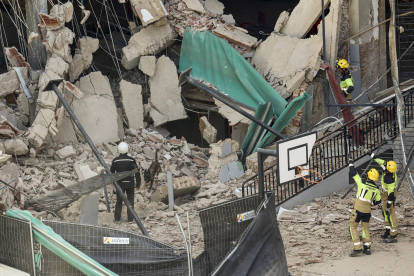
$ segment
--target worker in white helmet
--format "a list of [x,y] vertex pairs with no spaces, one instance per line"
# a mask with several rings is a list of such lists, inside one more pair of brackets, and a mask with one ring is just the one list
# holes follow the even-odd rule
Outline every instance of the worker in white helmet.
[[[135,159],[127,155],[128,149],[128,144],[122,141],[118,146],[118,148],[120,155],[112,161],[111,169],[110,169],[112,173],[118,172],[131,171],[138,167]],[[141,182],[140,174],[138,171],[135,175],[135,182],[134,179],[134,175],[129,176],[119,181],[119,184],[123,192],[126,193],[126,196],[133,209],[134,206],[134,187],[140,188]],[[117,198],[116,205],[115,209],[114,222],[118,222],[121,220],[122,206],[122,200],[121,196],[117,193]],[[128,210],[127,214],[129,223],[133,223],[133,218],[132,214]]]

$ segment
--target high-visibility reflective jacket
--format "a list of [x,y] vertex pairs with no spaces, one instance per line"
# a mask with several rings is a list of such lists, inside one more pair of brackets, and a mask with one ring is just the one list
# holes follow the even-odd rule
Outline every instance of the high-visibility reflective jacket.
[[[376,184],[368,180],[363,182],[359,174],[357,172],[353,177],[358,187],[358,189],[354,203],[354,208],[358,211],[362,213],[371,213],[371,205],[376,205],[381,202],[381,198],[380,191]],[[352,176],[352,171],[351,174]]]
[[375,158],[374,160],[382,167],[383,171],[382,177],[381,178],[381,182],[383,190],[387,192],[389,201],[395,201],[395,193],[394,193],[397,182],[397,176],[396,172],[392,173],[388,172],[386,168],[386,161],[379,158]]
[[346,91],[344,91],[344,96],[345,96],[347,100],[352,100],[352,93],[354,89],[354,83],[353,78],[351,72],[348,72],[348,71],[342,74],[341,75],[341,80],[340,85],[341,89],[346,89]]

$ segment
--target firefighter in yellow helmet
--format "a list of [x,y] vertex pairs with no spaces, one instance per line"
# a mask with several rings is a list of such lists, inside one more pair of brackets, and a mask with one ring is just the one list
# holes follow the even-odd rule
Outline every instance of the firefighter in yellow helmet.
[[353,98],[352,93],[354,89],[354,83],[353,78],[351,74],[352,73],[348,71],[349,64],[346,59],[342,59],[338,61],[337,61],[336,65],[338,70],[341,75],[341,79],[340,86],[347,101],[347,103],[351,103]]
[[395,213],[395,202],[397,194],[396,186],[397,184],[397,163],[391,160],[387,161],[377,158],[372,152],[371,157],[383,168],[383,173],[381,179],[382,188],[381,191],[381,195],[383,203],[382,207],[386,230],[384,234],[380,235],[385,243],[397,243],[398,225],[398,220]]
[[[375,168],[371,168],[367,174],[368,178],[364,182],[354,167],[353,161],[350,157],[349,164],[350,176],[353,177],[357,185],[358,189],[356,196],[353,203],[353,211],[350,218],[350,227],[349,229],[353,243],[354,249],[349,255],[350,257],[354,257],[359,253],[364,253],[367,255],[371,255],[371,241],[369,229],[369,225],[371,217],[371,205],[378,205],[381,201],[380,191],[374,181],[377,181],[379,177],[379,173]],[[361,241],[357,229],[359,222],[361,222],[362,230],[362,243]]]

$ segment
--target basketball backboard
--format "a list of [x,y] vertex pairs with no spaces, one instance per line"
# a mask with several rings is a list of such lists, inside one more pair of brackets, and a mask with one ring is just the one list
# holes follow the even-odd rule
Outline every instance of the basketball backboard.
[[[279,186],[280,185],[302,177],[298,174],[297,167],[300,166],[305,169],[309,169],[309,159],[311,155],[313,146],[316,141],[317,137],[317,132],[311,132],[284,139],[277,142],[277,160],[278,164],[277,169],[277,178]],[[303,176],[307,176],[310,172],[306,170],[301,172]]]

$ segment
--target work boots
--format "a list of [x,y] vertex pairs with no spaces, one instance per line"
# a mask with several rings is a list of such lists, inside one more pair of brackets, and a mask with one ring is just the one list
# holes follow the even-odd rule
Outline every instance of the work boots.
[[382,241],[385,243],[396,243],[397,241],[397,235],[393,236],[389,236],[385,239]]
[[363,252],[362,248],[361,250],[352,250],[354,251],[349,254],[350,257],[354,257],[358,254]]
[[371,255],[370,247],[366,246],[364,246],[363,254],[364,253],[367,255]]
[[390,234],[390,229],[386,229],[385,234],[384,232],[381,236],[382,239],[386,239]]

